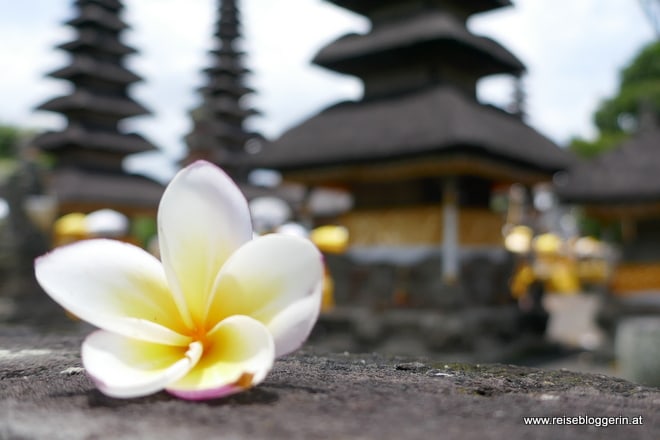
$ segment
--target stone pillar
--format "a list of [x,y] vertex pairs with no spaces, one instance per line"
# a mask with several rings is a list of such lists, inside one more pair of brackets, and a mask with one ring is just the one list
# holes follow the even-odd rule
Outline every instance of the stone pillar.
[[656,316],[646,316],[642,317],[633,317],[624,319],[618,326],[615,341],[615,348],[618,365],[621,373],[625,378],[641,384],[653,386],[660,386],[660,318]]
[[442,265],[442,277],[444,282],[448,284],[455,284],[458,277],[459,265],[458,220],[458,196],[455,178],[447,178],[443,184],[443,235],[442,248],[443,252]]

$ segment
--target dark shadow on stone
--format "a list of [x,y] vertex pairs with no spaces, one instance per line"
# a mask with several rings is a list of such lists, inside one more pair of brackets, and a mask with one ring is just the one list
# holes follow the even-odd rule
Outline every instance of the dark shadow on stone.
[[263,388],[256,387],[246,391],[224,398],[193,402],[195,403],[212,407],[232,405],[255,405],[272,404],[278,401],[279,397],[277,393],[263,389]]
[[52,398],[58,399],[59,398],[64,399],[75,398],[73,397],[84,396],[90,393],[90,392],[86,390],[83,390],[79,391],[68,391],[49,393],[47,397]]
[[310,394],[323,394],[327,393],[327,390],[315,387],[304,386],[300,385],[285,384],[265,383],[264,382],[263,386],[269,388],[273,388],[285,390],[299,391],[303,391]]
[[88,402],[89,408],[119,408],[132,405],[152,404],[157,402],[161,402],[175,400],[176,398],[164,392],[162,392],[148,396],[138,398],[126,399],[113,398],[105,395],[95,388],[87,393]]
[[213,407],[217,406],[236,405],[247,405],[270,404],[279,400],[279,396],[275,392],[269,391],[259,388],[253,388],[244,392],[223,398],[195,401],[189,401],[183,400],[171,395],[166,392],[162,392],[148,396],[138,398],[126,399],[113,398],[105,395],[96,389],[89,391],[87,395],[90,408],[120,408],[133,405],[147,405],[160,402],[178,401],[195,405],[204,405]]

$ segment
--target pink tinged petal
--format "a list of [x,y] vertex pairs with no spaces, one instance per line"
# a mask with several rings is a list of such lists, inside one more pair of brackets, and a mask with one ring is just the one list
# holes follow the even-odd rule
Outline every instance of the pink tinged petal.
[[222,397],[242,391],[262,382],[272,367],[274,360],[274,344],[270,333],[263,324],[249,317],[236,315],[228,318],[219,323],[207,336],[204,353],[200,361],[184,378],[166,387],[167,391],[178,397],[191,400],[202,400]]
[[200,342],[193,342],[187,347],[178,347],[139,341],[101,330],[94,333],[87,337],[82,346],[82,360],[85,368],[101,392],[112,397],[123,398],[130,398],[148,395],[162,390],[169,384],[178,380],[189,372],[198,362],[204,349]]
[[187,345],[190,341],[179,311],[170,293],[162,267],[158,260],[138,247],[117,241],[101,239],[83,241],[59,248],[35,260],[35,275],[43,289],[57,302],[71,313],[96,326],[132,338],[172,345]]
[[193,322],[200,322],[215,278],[223,264],[236,249],[253,237],[249,210],[246,200],[234,182],[219,168],[207,162],[198,161],[180,171],[168,185],[161,200],[158,213],[159,242],[162,260],[169,283],[175,293],[177,303],[181,309],[186,309],[186,323],[192,327]]
[[207,327],[232,314],[239,314],[251,316],[266,325],[272,333],[275,341],[277,357],[287,353],[301,345],[308,336],[318,317],[322,291],[323,269],[322,256],[316,247],[309,241],[299,237],[276,234],[269,234],[244,245],[230,258],[222,269],[215,283],[214,294],[208,309]]

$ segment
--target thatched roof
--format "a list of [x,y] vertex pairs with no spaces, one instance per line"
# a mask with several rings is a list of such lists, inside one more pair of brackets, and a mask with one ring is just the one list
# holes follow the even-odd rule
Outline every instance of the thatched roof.
[[129,26],[122,21],[118,16],[119,8],[109,7],[106,5],[101,6],[99,2],[91,0],[79,1],[75,4],[79,7],[79,12],[77,17],[66,22],[66,24],[76,28],[86,25],[91,25],[117,32],[127,29]]
[[119,41],[114,37],[95,28],[86,27],[78,30],[78,35],[76,40],[56,46],[58,48],[70,52],[92,52],[100,51],[119,56],[129,55],[137,52],[135,49]]
[[343,73],[356,74],[366,71],[374,71],[395,66],[424,63],[432,63],[437,60],[468,68],[482,75],[501,73],[521,74],[525,69],[524,65],[510,52],[493,40],[471,34],[462,22],[449,13],[435,10],[421,12],[404,20],[394,21],[375,27],[366,35],[351,34],[341,37],[321,50],[312,61],[317,64]]
[[[346,102],[327,109],[288,131],[254,158],[255,165],[274,168],[284,171],[315,170],[332,167],[357,167],[366,168],[387,163],[394,163],[409,159],[439,158],[440,162],[448,156],[474,157],[492,160],[499,164],[548,173],[567,168],[572,160],[571,156],[517,118],[497,108],[481,105],[455,88],[447,86],[436,86],[396,97],[360,102]],[[476,168],[477,163],[467,163]]]
[[101,80],[121,86],[128,85],[142,80],[142,78],[115,62],[103,61],[90,55],[84,55],[78,54],[73,59],[69,65],[63,68],[58,69],[48,74],[50,76],[54,78],[69,80],[74,81],[80,77],[90,77]]
[[65,114],[83,112],[106,116],[112,118],[119,119],[148,114],[150,113],[145,107],[129,98],[125,96],[104,96],[82,89],[77,89],[69,95],[55,98],[47,101],[36,108]]
[[122,175],[77,169],[66,168],[57,170],[53,174],[50,189],[55,195],[62,210],[68,212],[76,211],[89,212],[107,207],[128,214],[154,214],[164,190],[164,186],[143,176],[133,175]]
[[240,14],[237,1],[225,0],[218,3],[219,9],[214,33],[219,47],[210,51],[212,58],[212,65],[203,70],[207,77],[207,84],[199,89],[203,99],[201,107],[192,112],[193,120],[193,129],[185,138],[189,152],[185,162],[201,158],[220,164],[236,177],[241,159],[245,154],[244,148],[247,142],[256,136],[245,128],[245,119],[260,112],[248,106],[242,97],[254,91],[245,85],[245,76],[251,72],[244,64],[243,59],[245,53],[235,44],[235,40],[241,37]]
[[[341,7],[352,10],[361,14],[368,15],[375,10],[381,9],[385,7],[402,3],[402,0],[328,0]],[[453,3],[457,7],[465,11],[470,15],[476,13],[483,12],[506,6],[512,5],[509,0],[445,0],[445,3]]]
[[115,152],[122,155],[126,155],[154,150],[156,149],[151,143],[138,134],[134,133],[127,134],[123,133],[99,131],[89,131],[80,126],[70,126],[60,132],[46,132],[35,138],[34,143],[41,149],[47,151],[54,151],[62,149],[78,148],[84,150]]
[[237,97],[256,92],[253,88],[245,86],[242,82],[225,76],[223,77],[217,77],[215,76],[208,79],[207,85],[197,89],[197,91],[203,95],[205,94],[212,95],[226,93]]
[[557,179],[556,188],[559,196],[566,202],[594,204],[623,204],[650,203],[660,202],[660,128],[654,127],[643,131],[614,150],[604,153],[592,160],[583,162],[571,168],[568,172]]

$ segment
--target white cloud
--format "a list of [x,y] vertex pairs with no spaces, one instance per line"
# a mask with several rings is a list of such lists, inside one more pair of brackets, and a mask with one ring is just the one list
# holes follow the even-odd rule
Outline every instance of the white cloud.
[[[615,93],[618,82],[618,71],[632,59],[641,46],[653,38],[652,28],[646,23],[638,2],[621,0],[555,0],[551,4],[534,0],[517,0],[515,8],[506,8],[495,14],[473,19],[471,25],[475,31],[492,36],[518,56],[528,66],[528,74],[525,82],[527,89],[529,122],[539,130],[557,142],[564,143],[571,137],[577,135],[589,137],[595,132],[590,117],[601,100]],[[499,97],[485,86],[483,93],[487,96]]]

